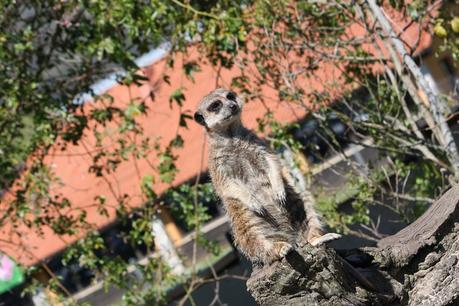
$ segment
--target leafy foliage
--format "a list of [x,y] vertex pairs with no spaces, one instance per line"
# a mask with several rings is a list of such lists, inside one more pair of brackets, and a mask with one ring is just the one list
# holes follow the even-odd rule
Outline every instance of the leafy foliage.
[[[181,184],[178,188],[168,189],[164,195],[164,201],[170,208],[172,214],[175,215],[177,220],[182,223],[185,230],[190,231],[194,230],[198,225],[211,219],[208,213],[208,206],[215,202],[216,200],[212,187],[209,183],[205,184],[199,184],[194,186],[187,184]],[[195,207],[195,196],[198,197],[197,207]],[[197,191],[193,192],[196,187]]]

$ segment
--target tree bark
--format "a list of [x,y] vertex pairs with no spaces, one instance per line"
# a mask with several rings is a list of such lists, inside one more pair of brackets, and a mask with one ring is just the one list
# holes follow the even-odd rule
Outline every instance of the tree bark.
[[380,240],[377,247],[338,252],[325,246],[319,247],[308,246],[289,253],[283,260],[264,267],[255,267],[247,284],[248,290],[260,305],[427,305],[459,305],[459,184],[447,192],[428,209],[419,219],[396,234]]

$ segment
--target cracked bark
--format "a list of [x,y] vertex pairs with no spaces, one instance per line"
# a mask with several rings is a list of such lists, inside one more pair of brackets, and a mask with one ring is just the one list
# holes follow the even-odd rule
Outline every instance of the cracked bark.
[[256,267],[247,283],[248,290],[260,305],[459,305],[459,184],[447,192],[438,200],[417,220],[396,234],[380,240],[377,247],[351,250],[338,254],[335,250],[325,247],[314,248],[308,245],[302,249],[291,252],[283,260],[264,267]]

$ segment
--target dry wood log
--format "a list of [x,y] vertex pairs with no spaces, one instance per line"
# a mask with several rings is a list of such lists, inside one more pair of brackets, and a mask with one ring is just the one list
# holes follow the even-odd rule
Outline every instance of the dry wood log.
[[247,283],[248,290],[260,305],[430,305],[459,305],[459,184],[447,192],[438,200],[417,220],[396,234],[383,239],[373,248],[365,248],[338,253],[327,247],[314,248],[308,245],[287,255],[283,260],[264,267],[256,267]]

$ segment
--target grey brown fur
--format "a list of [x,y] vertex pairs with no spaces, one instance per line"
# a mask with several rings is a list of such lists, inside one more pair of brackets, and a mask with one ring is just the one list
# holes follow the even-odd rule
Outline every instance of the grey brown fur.
[[203,98],[194,117],[196,121],[205,127],[208,135],[209,147],[209,171],[216,192],[223,202],[232,226],[235,243],[238,247],[251,261],[261,263],[270,263],[283,257],[296,245],[303,245],[307,242],[316,245],[338,238],[339,234],[329,234],[323,235],[322,227],[309,195],[299,193],[294,188],[293,180],[275,153],[260,139],[252,132],[242,125],[240,116],[243,104],[242,100],[234,93],[225,89],[217,89]]

